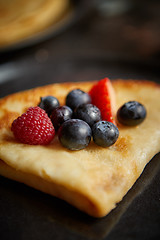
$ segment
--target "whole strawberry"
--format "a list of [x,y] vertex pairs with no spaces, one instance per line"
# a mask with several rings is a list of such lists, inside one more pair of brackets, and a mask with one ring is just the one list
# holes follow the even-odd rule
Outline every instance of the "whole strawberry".
[[50,143],[54,137],[55,133],[55,131],[52,123],[50,119],[45,111],[39,107],[30,107],[28,110],[19,117],[13,121],[11,128],[16,139],[23,143],[33,145],[45,145]]

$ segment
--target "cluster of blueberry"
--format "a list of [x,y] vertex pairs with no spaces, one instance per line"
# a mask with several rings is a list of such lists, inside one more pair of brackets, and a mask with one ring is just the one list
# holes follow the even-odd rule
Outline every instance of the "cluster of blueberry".
[[[111,122],[101,120],[101,113],[99,109],[95,105],[91,104],[91,98],[89,94],[79,89],[70,91],[66,98],[66,105],[60,106],[58,99],[52,96],[42,97],[40,102],[38,106],[46,111],[50,118],[56,131],[58,132],[58,137],[62,145],[67,148],[73,150],[79,150],[85,148],[90,143],[92,136],[94,142],[98,145],[104,147],[108,147],[114,144],[117,140],[119,136],[119,129]],[[143,105],[135,101],[133,101],[125,104],[118,110],[117,114],[117,118],[120,123],[127,125],[136,125],[142,122],[146,115],[146,111]]]
[[41,98],[41,101],[38,106],[46,111],[50,117],[54,127],[57,132],[58,129],[58,136],[60,141],[63,146],[69,149],[74,150],[79,150],[84,148],[88,145],[91,140],[92,135],[95,143],[98,145],[105,147],[109,146],[115,143],[119,135],[118,129],[113,123],[105,121],[101,121],[101,113],[99,109],[95,105],[91,104],[91,98],[89,94],[79,89],[75,89],[70,92],[69,93],[66,98],[66,105],[60,106],[59,102],[56,98],[52,96],[48,96]]

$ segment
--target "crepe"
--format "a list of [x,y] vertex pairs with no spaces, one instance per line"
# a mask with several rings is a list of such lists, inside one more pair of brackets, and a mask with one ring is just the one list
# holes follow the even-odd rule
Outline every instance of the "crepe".
[[70,7],[70,0],[33,0],[35,1],[29,0],[0,0],[0,31],[1,35],[0,40],[0,47],[4,47],[21,41],[28,38],[33,35],[45,29],[49,26],[55,24],[63,19],[64,15],[68,14]]
[[132,127],[125,126],[118,124],[119,132],[119,138],[115,144],[107,148],[102,148],[91,141],[87,148],[77,151],[72,151],[62,147],[57,137],[47,146],[39,146],[23,144],[15,140],[10,128],[13,120],[26,111],[28,107],[38,105],[41,96],[53,95],[58,98],[61,105],[65,104],[65,97],[71,89],[79,88],[85,91],[89,91],[94,82],[70,83],[53,84],[13,94],[0,100],[0,174],[6,177],[23,183],[64,200],[93,217],[102,217],[108,214],[124,196],[132,186],[141,174],[145,166],[160,149],[160,103],[159,99],[160,95],[160,90],[159,86],[152,82],[145,82],[129,80],[127,81],[117,80],[112,82],[116,93],[117,105],[117,109],[127,101],[134,100],[141,102],[145,107],[147,111],[147,117],[140,125]]

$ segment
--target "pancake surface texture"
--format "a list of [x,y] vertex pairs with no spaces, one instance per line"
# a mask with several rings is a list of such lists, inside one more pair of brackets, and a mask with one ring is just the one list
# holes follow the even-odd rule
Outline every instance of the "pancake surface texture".
[[124,196],[133,185],[142,172],[147,163],[151,160],[154,155],[160,151],[160,88],[156,83],[144,81],[145,82],[130,80],[126,81],[122,80],[117,80],[112,82],[116,93],[117,109],[126,102],[132,100],[138,101],[144,105],[147,111],[147,117],[141,124],[135,127],[129,127],[118,124],[119,132],[119,138],[115,144],[107,148],[98,147],[92,140],[86,149],[78,151],[73,151],[63,148],[56,137],[48,146],[35,146],[23,144],[16,141],[10,128],[13,120],[26,111],[28,107],[35,106],[39,103],[40,97],[50,95],[57,97],[61,105],[65,105],[65,98],[69,91],[78,88],[88,92],[95,82],[69,83],[54,84],[33,89],[7,96],[0,101],[0,174],[6,177],[23,183],[64,200],[81,210],[94,217],[102,217],[108,214]]

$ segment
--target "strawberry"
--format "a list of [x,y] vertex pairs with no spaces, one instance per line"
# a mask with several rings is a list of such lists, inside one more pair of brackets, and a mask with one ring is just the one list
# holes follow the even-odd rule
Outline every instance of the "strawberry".
[[115,95],[114,90],[112,86],[111,82],[108,78],[104,78],[96,83],[96,84],[92,86],[91,90],[89,92],[90,95],[92,100],[92,104],[96,105],[100,110],[102,119],[103,120],[111,122],[115,124]]

